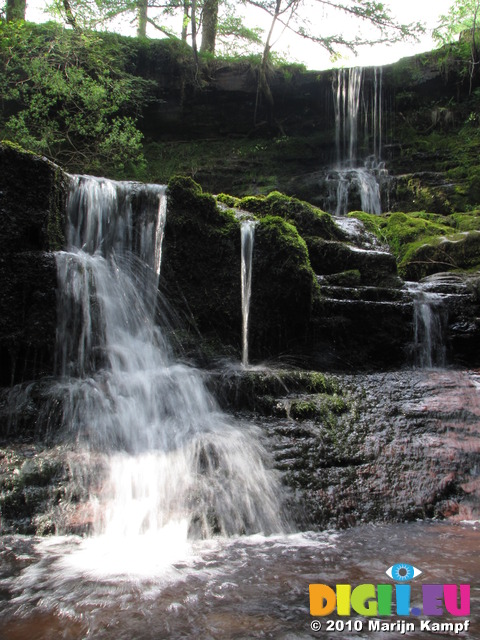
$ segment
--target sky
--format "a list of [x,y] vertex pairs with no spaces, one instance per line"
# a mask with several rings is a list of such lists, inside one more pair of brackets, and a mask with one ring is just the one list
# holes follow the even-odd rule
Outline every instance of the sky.
[[[287,32],[282,33],[275,45],[274,51],[293,62],[303,63],[309,69],[321,70],[338,66],[365,66],[389,64],[401,58],[432,49],[436,46],[431,37],[432,30],[437,25],[439,16],[447,12],[454,0],[391,0],[383,3],[390,8],[393,16],[401,23],[421,22],[425,23],[426,31],[419,42],[408,41],[391,45],[378,45],[360,48],[356,57],[350,52],[335,62],[331,61],[329,55],[317,45],[304,39],[290,36]],[[358,21],[349,25],[344,17],[334,20],[323,12],[313,1],[308,11],[311,27],[319,30],[324,29],[328,20],[329,30],[353,36],[358,30],[362,30],[362,35],[368,34],[368,26]],[[48,19],[43,10],[46,4],[45,0],[27,0],[27,20],[38,22]],[[269,21],[261,11],[248,16],[248,24],[268,29]],[[135,29],[124,22],[121,31],[128,35],[135,35]],[[152,37],[158,37],[158,32],[153,31],[147,34]]]

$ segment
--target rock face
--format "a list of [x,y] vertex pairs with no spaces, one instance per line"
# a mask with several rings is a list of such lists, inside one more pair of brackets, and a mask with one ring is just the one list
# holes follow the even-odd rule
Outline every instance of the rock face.
[[[238,218],[246,215],[256,219],[253,255],[249,335],[251,362],[282,356],[294,357],[297,363],[322,370],[365,370],[398,366],[415,362],[415,353],[423,348],[419,342],[440,341],[447,357],[440,364],[466,364],[475,362],[479,337],[480,302],[477,276],[436,275],[417,286],[416,292],[398,276],[396,258],[357,218],[335,218],[306,203],[274,192],[266,196],[239,198],[222,195],[216,200],[234,209],[222,209],[190,179],[176,178],[171,181],[162,272],[162,288],[183,319],[187,335],[176,334],[191,355],[199,355],[198,345],[200,336],[210,344],[204,355],[227,355],[239,359],[241,332],[240,272],[240,224]],[[417,297],[429,294],[436,300],[430,309],[425,301],[422,314],[437,315],[440,326],[432,339],[430,326],[415,327]]]
[[[258,71],[255,64],[214,62],[201,69],[202,87],[195,83],[190,64],[179,64],[179,56],[170,56],[163,64],[155,65],[155,58],[162,47],[157,43],[137,59],[137,72],[158,84],[157,99],[147,109],[143,119],[145,134],[154,143],[166,143],[158,153],[168,156],[177,168],[175,156],[182,157],[186,141],[192,141],[193,159],[174,171],[188,172],[207,190],[215,194],[222,191],[239,195],[262,193],[275,189],[325,208],[328,186],[325,177],[337,162],[334,95],[335,71],[306,71],[294,66],[271,71],[269,81],[275,108],[271,114],[260,98],[256,100]],[[370,156],[373,131],[363,134],[364,123],[372,121],[374,109],[382,107],[382,121],[376,134],[381,136],[381,151],[375,151],[383,211],[434,211],[438,213],[461,211],[480,202],[475,144],[478,97],[474,92],[480,77],[474,74],[471,87],[467,59],[446,48],[439,51],[408,58],[382,68],[381,76],[375,67],[364,68],[362,96],[359,117],[358,150],[362,162]],[[350,210],[362,208],[359,188],[352,191]],[[375,107],[372,94],[382,88]]]
[[347,527],[366,522],[411,520],[428,517],[478,518],[480,508],[480,490],[475,469],[480,460],[479,425],[478,372],[406,370],[388,373],[325,377],[317,373],[266,370],[223,375],[212,380],[213,387],[224,405],[257,412],[256,420],[261,422],[273,451],[276,466],[284,472],[285,481],[291,490],[290,509],[301,527]]
[[[351,526],[358,523],[426,517],[467,517],[478,512],[478,486],[473,477],[478,460],[478,377],[476,372],[414,369],[439,364],[476,366],[480,343],[480,287],[478,273],[433,274],[414,286],[399,279],[395,260],[358,219],[336,219],[307,204],[278,194],[242,199],[210,196],[188,177],[171,179],[160,285],[166,296],[167,318],[175,311],[170,331],[183,353],[208,362],[221,355],[241,359],[240,215],[256,218],[250,334],[252,361],[284,357],[305,369],[309,366],[317,371],[219,371],[208,383],[223,406],[263,425],[275,463],[290,491],[288,507],[299,527]],[[86,531],[90,515],[81,511],[85,497],[69,475],[65,444],[50,446],[62,419],[62,400],[49,393],[52,372],[56,324],[56,265],[52,251],[64,245],[65,177],[57,166],[4,145],[1,149],[2,229],[0,233],[2,294],[0,298],[1,385],[7,388],[0,395],[0,435],[7,444],[1,449],[0,504],[5,530],[44,533],[54,531],[60,517],[66,530]],[[321,370],[339,371],[335,376],[322,375]],[[401,366],[401,370],[391,373],[377,372]],[[431,315],[438,310],[438,323]]]
[[43,159],[3,144],[0,148],[0,280],[2,284],[0,302],[0,385],[4,386],[44,375],[52,372],[56,325],[56,268],[54,256],[51,252],[64,246],[64,227],[65,189],[64,174],[59,168]]

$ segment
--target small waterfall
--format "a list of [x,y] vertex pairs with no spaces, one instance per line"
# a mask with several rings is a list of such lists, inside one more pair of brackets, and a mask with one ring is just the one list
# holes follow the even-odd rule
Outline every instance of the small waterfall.
[[57,254],[59,288],[58,367],[62,377],[52,393],[62,398],[65,429],[77,443],[71,466],[91,505],[94,533],[110,540],[148,535],[156,539],[157,554],[168,553],[169,545],[187,538],[260,532],[269,533],[282,530],[279,501],[280,492],[277,475],[265,467],[266,454],[253,427],[229,419],[219,409],[196,370],[175,361],[160,327],[154,322],[166,204],[165,187],[124,183],[86,177],[73,177],[69,207],[70,225],[68,250]]
[[441,294],[425,290],[421,284],[409,283],[409,289],[413,295],[414,362],[416,367],[423,368],[442,367],[446,365],[445,330],[445,316],[446,312]]
[[[368,213],[381,214],[380,185],[387,174],[384,163],[381,159],[382,151],[382,99],[383,77],[382,68],[374,68],[372,87],[369,95],[365,95],[365,73],[363,68],[338,69],[332,82],[335,119],[335,166],[328,171],[326,177],[326,192],[324,208],[338,216],[346,215],[351,209],[360,208]],[[364,117],[363,136],[360,138],[362,113]]]
[[243,220],[241,224],[241,281],[242,303],[242,365],[247,368],[249,361],[249,352],[248,339],[249,321],[252,275],[252,262],[254,238],[255,222],[250,220]]
[[360,91],[362,86],[363,68],[356,67],[348,69],[339,69],[334,79],[333,87],[335,118],[336,142],[336,162],[338,169],[342,166],[354,167],[356,163],[358,139],[358,124],[360,100]]

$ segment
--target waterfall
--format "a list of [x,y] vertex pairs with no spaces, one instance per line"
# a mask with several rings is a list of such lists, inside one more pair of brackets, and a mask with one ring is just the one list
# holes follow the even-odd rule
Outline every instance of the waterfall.
[[244,220],[241,224],[241,282],[242,304],[242,364],[244,367],[248,366],[249,360],[248,338],[250,305],[252,276],[252,263],[255,222],[250,220]]
[[[369,93],[365,89],[365,73],[362,67],[346,69],[339,69],[334,76],[332,85],[335,117],[335,165],[327,172],[326,181],[327,191],[323,208],[338,216],[346,215],[353,208],[360,208],[368,213],[381,214],[380,184],[386,175],[385,166],[381,159],[382,151],[382,99],[383,77],[381,68],[374,68],[372,86]],[[359,137],[362,109],[364,118],[363,139]]]
[[[199,371],[176,362],[166,339],[155,320],[166,199],[164,187],[116,182],[88,177],[73,177],[69,206],[69,250],[57,254],[59,291],[58,304],[57,366],[62,377],[54,392],[62,397],[65,429],[69,438],[78,444],[72,459],[72,471],[83,488],[91,509],[94,533],[109,540],[147,535],[173,543],[180,539],[259,532],[270,533],[282,530],[279,501],[280,492],[277,475],[265,466],[266,454],[253,427],[233,420],[222,413],[206,389]],[[167,542],[156,542],[157,554],[169,549]]]
[[444,367],[446,362],[446,353],[444,337],[445,311],[441,294],[428,291],[419,284],[409,282],[409,289],[413,295],[414,362],[417,367],[421,368]]
[[338,168],[346,165],[350,167],[355,166],[357,154],[358,134],[358,123],[360,100],[360,91],[362,86],[363,68],[357,67],[348,69],[339,69],[334,79],[333,89],[335,117],[336,161]]

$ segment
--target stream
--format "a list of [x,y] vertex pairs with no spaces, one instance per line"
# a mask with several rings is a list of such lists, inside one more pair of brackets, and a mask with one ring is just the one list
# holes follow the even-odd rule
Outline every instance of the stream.
[[[234,639],[257,638],[295,639],[310,638],[419,638],[430,637],[430,633],[420,630],[421,617],[408,617],[415,625],[415,631],[406,633],[369,630],[367,617],[353,616],[343,620],[360,620],[363,630],[327,632],[325,619],[322,632],[312,631],[308,591],[309,583],[338,584],[389,583],[384,571],[398,561],[408,562],[424,572],[423,580],[434,583],[472,584],[470,628],[456,637],[478,638],[480,634],[478,578],[480,574],[480,558],[478,553],[479,523],[412,522],[403,524],[359,526],[346,531],[310,532],[268,537],[254,536],[193,542],[184,549],[184,557],[165,565],[165,548],[158,544],[124,548],[118,566],[105,561],[105,549],[98,548],[98,542],[74,536],[41,539],[7,535],[1,542],[0,635],[4,640],[94,639],[103,640],[141,640],[167,638]],[[464,618],[452,618],[446,615],[430,620],[463,622]],[[452,633],[434,633],[440,639],[452,637]],[[412,603],[418,593],[412,585]],[[334,614],[327,619],[340,620]]]

